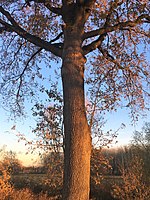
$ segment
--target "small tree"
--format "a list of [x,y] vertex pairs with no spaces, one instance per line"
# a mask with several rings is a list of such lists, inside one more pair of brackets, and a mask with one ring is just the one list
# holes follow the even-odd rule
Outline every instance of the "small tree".
[[103,150],[102,149],[98,149],[94,148],[92,149],[91,160],[91,184],[96,185],[94,186],[100,185],[104,177],[104,175],[108,174],[111,169],[111,165],[109,163],[109,159],[103,154]]
[[59,193],[60,195],[60,190],[62,190],[63,180],[63,154],[59,152],[52,152],[47,155],[44,155],[42,159],[42,162],[45,168],[46,168],[46,172],[47,176],[45,182],[46,186],[47,184],[48,186],[52,192],[50,192],[54,194]]
[[118,199],[125,200],[135,200],[133,199],[140,200],[149,200],[150,198],[150,186],[145,184],[143,177],[143,163],[142,159],[136,156],[133,156],[130,161],[128,159],[128,165],[125,169],[124,165],[120,166],[120,168],[122,175],[122,181],[119,185],[115,184],[113,188],[113,196]]
[[143,149],[150,148],[150,122],[146,122],[142,128],[142,130],[140,131],[135,131],[133,135],[132,143],[135,147],[136,146],[143,148]]
[[11,184],[11,179],[10,170],[8,166],[10,165],[9,161],[7,159],[7,161],[5,160],[4,162],[0,162],[0,170],[2,174],[0,177],[0,199],[2,200],[9,199],[10,196],[13,190],[13,186]]
[[[35,133],[37,137],[36,143],[36,147],[40,147],[45,150],[45,154],[47,150],[48,152],[52,151],[57,152],[63,151],[64,147],[63,138],[64,140],[63,115],[63,100],[62,96],[60,92],[58,92],[58,89],[56,85],[52,85],[50,89],[45,92],[48,96],[48,106],[43,105],[38,103],[34,106],[32,110],[33,112],[33,116],[36,116],[37,121],[36,128],[33,129],[33,133]],[[36,141],[32,141],[33,144]]]
[[16,156],[16,153],[12,151],[6,151],[3,156],[2,163],[3,167],[7,169],[8,169],[11,174],[18,174],[21,170],[22,166],[21,161],[18,160]]
[[150,185],[150,175],[149,177],[150,171],[150,123],[148,122],[146,122],[142,128],[142,130],[140,131],[135,131],[133,135],[133,138],[131,144],[131,148],[134,153],[140,157],[143,161],[143,173],[145,181],[147,181]]

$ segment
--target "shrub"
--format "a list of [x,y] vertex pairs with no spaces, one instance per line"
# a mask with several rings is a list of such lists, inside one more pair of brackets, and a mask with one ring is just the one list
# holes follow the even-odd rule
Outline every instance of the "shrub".
[[0,162],[0,170],[2,174],[0,177],[0,199],[2,200],[9,199],[9,195],[10,197],[13,190],[13,187],[10,182],[10,177],[11,179],[10,173],[8,168],[5,168],[2,162]]
[[143,164],[142,160],[138,157],[137,156],[133,156],[131,159],[131,160],[126,168],[125,169],[123,165],[121,166],[122,178],[122,184],[115,184],[113,188],[113,192],[112,193],[115,198],[123,200],[149,200],[150,198],[150,186],[148,185],[144,182],[142,168],[143,170]]

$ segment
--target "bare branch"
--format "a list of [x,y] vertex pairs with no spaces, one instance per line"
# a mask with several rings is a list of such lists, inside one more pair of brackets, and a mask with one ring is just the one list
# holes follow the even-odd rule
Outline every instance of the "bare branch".
[[[90,8],[95,4],[96,0],[83,0],[83,5],[86,7]],[[79,1],[81,2],[82,0]]]
[[[131,21],[122,22],[118,23],[113,26],[103,26],[102,28],[94,30],[89,32],[85,32],[83,35],[83,40],[103,34],[118,30],[124,30],[124,28],[132,28],[139,24],[144,23],[150,23],[150,16],[148,14],[144,14],[140,16],[136,19],[132,21],[130,20]],[[146,21],[142,21],[145,19],[146,19]]]
[[[62,5],[65,6],[69,5],[70,4],[74,4],[74,0],[62,0]],[[82,1],[83,3],[84,0],[76,0],[76,3],[79,4],[79,1]]]
[[[95,100],[93,102],[93,106],[92,104],[93,110],[90,117],[89,124],[90,130],[92,127],[94,118],[96,110],[96,109],[98,98],[97,99],[99,91],[98,89],[95,96]],[[98,87],[99,85],[99,89],[100,87],[101,82],[99,82]]]
[[60,8],[53,7],[48,3],[43,4],[52,12],[58,15],[62,15],[62,9]]
[[83,4],[83,0],[76,0],[76,2],[78,5]]
[[99,36],[99,38],[88,45],[84,46],[83,45],[83,49],[84,55],[85,55],[89,53],[99,47],[102,43],[106,35],[107,34],[101,34],[103,35]]
[[30,61],[43,49],[41,48],[39,49],[30,57],[25,66],[23,70],[18,79],[20,79],[19,86],[18,85],[17,95],[16,93],[17,100],[20,96],[20,91],[22,86],[23,76],[27,68]]
[[124,69],[117,61],[114,57],[110,54],[109,53],[106,49],[103,49],[100,45],[98,48],[106,59],[112,62],[120,69]]
[[57,36],[55,36],[57,37],[53,39],[49,42],[52,43],[59,39],[63,34],[63,32],[62,32]]
[[67,5],[67,0],[62,0],[62,4],[65,5]]
[[12,23],[10,24],[0,19],[0,23],[8,29],[12,31],[12,32],[16,32],[17,34],[25,39],[30,42],[48,51],[49,51],[55,55],[61,57],[62,55],[62,49],[55,45],[56,44],[51,44],[51,43],[41,39],[41,38],[38,37],[27,32],[22,28],[18,25],[18,23],[12,18],[14,17],[11,17],[10,13],[3,9],[1,5],[0,8],[0,12],[7,17],[7,19]]
[[[39,52],[43,50],[43,48],[39,48],[36,52],[32,54],[32,55],[27,62],[21,74],[20,74],[18,79],[16,80],[19,80],[20,78],[20,80],[17,92],[16,96],[17,98],[18,99],[20,95],[20,92],[22,84],[23,76],[30,62]],[[50,43],[54,42],[60,38],[62,36],[63,32],[61,32],[58,36],[50,41]]]
[[4,26],[2,27],[0,27],[0,34],[6,31],[8,32],[12,32],[10,29]]
[[26,0],[27,5],[31,6],[30,5],[30,1],[31,3],[32,1],[36,3],[42,3],[52,12],[58,15],[61,15],[62,13],[61,8],[52,7],[49,1],[45,0]]

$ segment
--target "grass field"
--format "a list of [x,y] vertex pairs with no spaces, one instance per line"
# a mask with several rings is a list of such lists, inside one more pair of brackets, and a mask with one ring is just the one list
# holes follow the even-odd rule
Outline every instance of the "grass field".
[[[13,184],[16,189],[20,189],[29,188],[34,194],[38,194],[42,192],[48,194],[48,196],[51,196],[60,195],[61,191],[61,188],[54,187],[50,187],[47,183],[46,185],[47,175],[45,174],[20,174],[16,175],[13,175],[11,179]],[[100,200],[113,200],[113,198],[111,195],[111,190],[113,185],[116,184],[123,182],[121,176],[105,176],[101,183],[102,184],[95,185],[91,185],[91,197],[92,195],[93,199]]]
[[[33,174],[23,173],[25,174],[12,175],[11,178],[11,183],[13,187],[13,188],[10,199],[15,200],[24,200],[24,199],[29,200],[60,200],[61,198],[61,193],[62,187],[61,185],[56,183],[55,185],[51,184],[51,182],[47,182],[48,178],[48,174]],[[123,197],[118,196],[114,195],[113,191],[115,184],[119,185],[119,188],[123,183],[124,185],[123,178],[120,176],[104,176],[100,183],[92,182],[91,183],[90,200],[118,200],[123,199],[121,200],[129,199],[134,200],[132,199],[141,200],[149,200],[150,196],[146,196],[146,195],[150,195],[148,191],[146,187],[144,189],[142,184],[137,187],[133,188],[131,187],[135,186],[128,183],[130,182],[127,182],[129,189],[128,193]],[[0,191],[0,200],[5,200],[10,198],[7,198],[3,199],[4,195],[8,197],[7,190],[7,189],[9,185],[4,185],[7,187],[4,187],[4,192]],[[122,191],[121,189],[121,194],[124,194],[126,188],[125,187]],[[138,191],[142,191],[139,198],[139,193],[134,189],[138,189]],[[148,194],[144,195],[143,195],[146,191],[147,193]],[[19,199],[18,198],[19,193],[20,195]],[[127,198],[129,196],[132,198]],[[55,181],[55,179],[51,181]],[[131,180],[133,179],[128,179]],[[134,181],[136,180],[135,178]]]

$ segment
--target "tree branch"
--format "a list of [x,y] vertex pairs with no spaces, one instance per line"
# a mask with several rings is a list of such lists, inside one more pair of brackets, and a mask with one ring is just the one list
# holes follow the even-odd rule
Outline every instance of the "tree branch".
[[82,46],[84,47],[82,48],[85,56],[87,54],[99,47],[102,43],[106,35],[107,34],[101,34],[103,35],[99,36],[99,38],[88,45],[84,46]]
[[90,8],[93,6],[96,1],[97,0],[80,0],[80,3],[82,1],[84,6]]
[[106,59],[112,62],[116,65],[117,65],[118,68],[123,70],[124,69],[117,61],[114,57],[110,54],[109,53],[106,49],[103,49],[100,45],[98,48]]
[[20,79],[19,84],[16,96],[17,98],[17,100],[20,96],[20,91],[22,86],[23,76],[27,68],[29,63],[42,49],[43,48],[39,48],[29,59],[26,64],[21,74],[20,74],[18,79],[17,80],[19,79],[19,81]]
[[58,15],[62,15],[62,9],[60,8],[53,7],[48,3],[43,4],[52,12]]
[[[19,85],[16,96],[17,98],[17,100],[20,96],[20,91],[22,86],[23,76],[31,60],[41,51],[42,51],[43,48],[39,48],[36,52],[34,52],[27,62],[22,72],[16,80],[20,80],[19,83]],[[58,36],[50,41],[50,43],[54,42],[60,38],[63,33],[62,31]]]
[[[125,28],[130,28],[134,27],[139,24],[142,23],[150,23],[150,16],[148,14],[144,14],[140,16],[136,19],[132,21],[121,22],[116,24],[113,26],[103,26],[102,28],[94,30],[89,32],[85,32],[83,35],[83,40],[87,39],[88,38],[94,37],[102,34],[107,33],[118,30],[120,30],[118,29],[123,30]],[[146,21],[142,21],[145,19],[146,19]]]
[[3,9],[1,5],[0,8],[0,12],[12,23],[10,24],[0,19],[0,23],[5,27],[13,32],[16,32],[17,34],[25,39],[30,42],[48,51],[49,51],[55,55],[61,57],[62,55],[62,49],[57,46],[57,48],[55,44],[51,44],[51,42],[46,42],[48,41],[43,40],[40,38],[27,32],[22,28],[18,25],[18,23],[12,18],[14,17],[11,17],[10,13]]
[[32,1],[36,3],[42,3],[52,12],[58,15],[61,15],[62,13],[62,12],[61,8],[52,7],[49,1],[47,0],[26,0],[27,5],[31,6],[30,5],[30,1],[31,3]]
[[0,34],[4,32],[4,31],[11,32],[12,32],[10,29],[4,26],[2,27],[0,27]]
[[62,0],[62,4],[65,5],[67,5],[67,0]]

